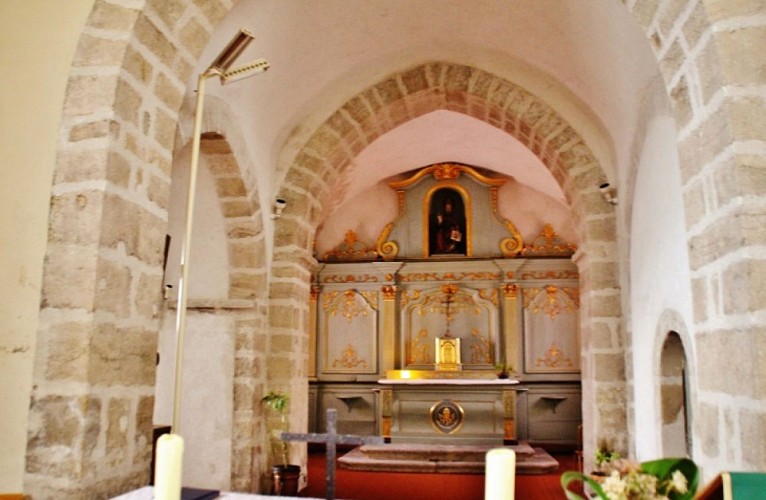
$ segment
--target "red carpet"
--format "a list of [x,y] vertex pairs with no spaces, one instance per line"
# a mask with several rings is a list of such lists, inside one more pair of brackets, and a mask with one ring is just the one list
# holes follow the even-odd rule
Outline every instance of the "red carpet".
[[[440,474],[354,471],[336,468],[336,491],[335,498],[341,500],[484,500],[484,474]],[[553,456],[562,464],[556,473],[533,475],[516,475],[516,498],[520,500],[553,500],[566,498],[560,485],[559,479],[562,472],[576,469],[576,462],[572,453]],[[325,456],[323,450],[311,451],[308,462],[308,487],[301,492],[301,496],[325,498]],[[342,456],[340,449],[337,456]]]

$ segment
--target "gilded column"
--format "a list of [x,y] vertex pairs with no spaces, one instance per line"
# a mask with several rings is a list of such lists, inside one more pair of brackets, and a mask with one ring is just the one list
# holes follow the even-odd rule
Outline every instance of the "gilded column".
[[382,349],[382,363],[381,374],[385,376],[386,371],[395,369],[396,357],[396,285],[384,285],[381,290],[383,298],[382,314],[383,318],[381,347]]
[[308,371],[308,377],[316,379],[317,375],[316,363],[317,357],[317,339],[318,317],[318,297],[320,290],[320,286],[312,285],[310,290],[309,311],[309,348]]
[[506,284],[502,286],[503,298],[503,327],[504,349],[505,363],[513,366],[513,371],[518,372],[521,366],[520,357],[520,350],[521,340],[519,318],[518,295],[518,284]]
[[503,438],[504,444],[517,444],[516,425],[516,393],[515,389],[503,389],[504,424],[504,436]]
[[393,390],[390,388],[385,388],[380,390],[380,434],[388,444],[391,440],[392,423],[393,409]]

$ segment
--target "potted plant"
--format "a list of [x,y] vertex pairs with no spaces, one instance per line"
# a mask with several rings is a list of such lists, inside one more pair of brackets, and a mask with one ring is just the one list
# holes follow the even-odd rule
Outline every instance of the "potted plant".
[[494,366],[498,371],[499,369],[498,376],[499,379],[506,379],[510,378],[510,377],[513,372],[513,365],[503,362]]
[[266,420],[269,433],[273,458],[278,456],[282,463],[272,465],[272,474],[273,484],[272,493],[279,496],[296,496],[298,489],[298,481],[301,470],[300,465],[289,464],[289,448],[288,443],[281,439],[281,433],[287,430],[288,422],[287,418],[289,402],[289,396],[284,393],[271,391],[260,400],[270,410],[271,414]]

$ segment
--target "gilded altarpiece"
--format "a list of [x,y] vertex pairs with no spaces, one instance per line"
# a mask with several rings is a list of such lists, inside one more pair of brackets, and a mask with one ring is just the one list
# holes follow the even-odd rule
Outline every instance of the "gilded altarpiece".
[[[382,229],[376,242],[362,240],[349,228],[342,244],[320,256],[312,287],[312,353],[310,366],[316,431],[324,430],[323,414],[328,407],[338,410],[339,431],[367,434],[375,432],[391,439],[432,440],[436,442],[502,442],[519,439],[551,444],[574,444],[580,416],[579,274],[571,258],[577,247],[561,239],[548,223],[541,227],[539,236],[525,243],[513,223],[499,216],[497,198],[504,180],[467,166],[450,163],[430,166],[388,183],[398,193],[399,215]],[[426,418],[433,408],[459,402],[465,418],[455,429],[433,429]],[[461,363],[457,371],[446,370],[436,363],[437,339],[459,338]],[[462,387],[437,382],[441,379],[477,379],[497,381],[498,365],[507,367],[514,385],[503,388]],[[406,387],[390,382],[397,377],[435,379],[430,385]]]

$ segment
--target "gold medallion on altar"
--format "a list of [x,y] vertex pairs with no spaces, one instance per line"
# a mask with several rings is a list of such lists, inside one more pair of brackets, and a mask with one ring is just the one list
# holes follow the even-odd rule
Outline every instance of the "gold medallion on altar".
[[450,400],[442,400],[433,405],[430,410],[430,420],[433,427],[439,432],[446,434],[451,434],[457,431],[462,426],[464,415],[464,410],[460,405]]

